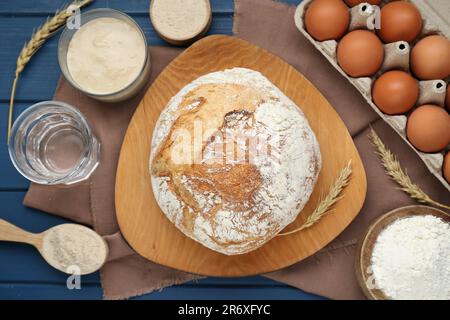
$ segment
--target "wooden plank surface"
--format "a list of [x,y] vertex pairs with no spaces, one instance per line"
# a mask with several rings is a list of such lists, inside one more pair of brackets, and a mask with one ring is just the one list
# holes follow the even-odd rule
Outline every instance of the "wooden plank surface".
[[[303,294],[297,289],[288,287],[260,286],[251,287],[247,286],[203,286],[201,281],[198,285],[187,285],[172,287],[146,295],[134,298],[133,300],[184,300],[188,299],[193,300],[218,300],[222,299],[243,300],[296,300],[298,299],[311,300],[323,299],[318,296]],[[101,299],[102,295],[101,288],[97,285],[88,285],[84,286],[79,290],[69,290],[63,285],[42,284],[38,286],[24,283],[18,284],[8,283],[10,284],[0,284],[0,299],[4,300],[9,299],[32,299],[41,300],[50,297],[57,297],[57,299],[75,299],[79,300],[96,299]]]
[[[60,8],[68,2],[67,0],[22,0],[4,1],[2,0],[0,4],[0,14],[15,15],[23,14],[30,15],[37,15],[52,14],[56,8]],[[97,8],[108,7],[123,11],[129,14],[134,15],[140,14],[148,16],[149,0],[96,0],[89,8]],[[210,0],[213,11],[215,15],[225,13],[230,15],[234,12],[234,8],[232,0]],[[299,3],[301,1],[295,0],[283,0],[283,2],[295,4]],[[10,4],[14,1],[14,5]]]
[[[7,107],[15,66],[15,60],[24,42],[28,40],[31,32],[56,10],[69,1],[63,0],[16,0],[12,1],[0,1],[0,27],[3,31],[0,35],[0,183],[1,217],[31,231],[39,232],[66,220],[32,209],[22,206],[22,200],[28,187],[28,182],[18,174],[10,162],[6,146],[6,125]],[[82,291],[68,290],[65,285],[65,275],[48,267],[36,251],[27,245],[0,243],[0,299],[101,299],[100,281],[98,273],[82,278]],[[137,298],[139,299],[313,299],[317,297],[262,277],[247,277],[243,278],[209,278],[170,288]],[[56,57],[56,51],[59,34],[55,35],[36,55],[25,69],[21,77],[16,98],[15,117],[32,104],[44,100],[51,99],[60,73]],[[136,19],[143,29],[151,45],[166,45],[156,34],[150,24],[148,14],[149,0],[96,0],[91,8],[108,7],[124,11]],[[232,34],[233,0],[212,0],[213,22],[209,34]],[[283,0],[296,5],[300,0]]]

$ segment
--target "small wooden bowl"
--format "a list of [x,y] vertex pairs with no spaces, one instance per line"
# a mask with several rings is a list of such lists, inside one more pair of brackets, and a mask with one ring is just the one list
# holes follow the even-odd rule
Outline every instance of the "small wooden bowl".
[[441,218],[449,223],[450,223],[450,215],[440,210],[431,207],[415,205],[399,208],[389,212],[376,219],[369,227],[359,244],[357,251],[356,259],[355,263],[356,267],[356,276],[362,290],[368,299],[375,300],[390,300],[380,289],[372,288],[369,284],[373,284],[373,276],[371,272],[371,261],[374,245],[379,235],[388,225],[401,218],[418,215],[432,215]]
[[205,6],[207,7],[208,15],[206,20],[202,22],[202,27],[196,33],[179,38],[172,38],[165,35],[165,30],[158,28],[157,24],[155,24],[155,17],[153,11],[153,7],[155,0],[151,0],[149,9],[150,13],[150,19],[155,31],[162,39],[171,44],[177,46],[185,46],[189,45],[203,37],[208,31],[211,25],[212,21],[212,11],[211,7],[210,0],[198,0],[203,1]]

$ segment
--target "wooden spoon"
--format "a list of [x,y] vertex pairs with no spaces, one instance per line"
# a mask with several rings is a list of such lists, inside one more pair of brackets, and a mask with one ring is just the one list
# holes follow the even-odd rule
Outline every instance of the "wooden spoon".
[[108,255],[108,248],[107,244],[101,236],[94,231],[84,226],[76,224],[63,224],[56,226],[38,234],[28,232],[0,218],[0,241],[8,241],[26,243],[34,246],[48,263],[55,268],[65,273],[83,275],[95,272],[100,269],[105,262]]

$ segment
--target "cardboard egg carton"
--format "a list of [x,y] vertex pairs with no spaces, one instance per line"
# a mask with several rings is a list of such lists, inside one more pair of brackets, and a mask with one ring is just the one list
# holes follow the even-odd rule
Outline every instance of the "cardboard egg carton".
[[[401,41],[385,45],[385,58],[380,71],[372,77],[354,78],[347,75],[340,67],[337,61],[336,54],[338,41],[332,40],[320,42],[311,37],[304,26],[304,15],[307,8],[313,0],[303,0],[297,8],[295,14],[295,24],[300,31],[329,61],[362,95],[368,103],[415,151],[424,162],[432,174],[450,191],[450,186],[442,174],[442,169],[445,152],[437,153],[423,153],[416,149],[406,138],[407,115],[390,116],[381,112],[372,100],[372,86],[375,80],[383,73],[391,69],[400,69],[410,72],[410,51],[415,42],[411,47],[407,42]],[[442,14],[450,13],[450,0],[435,0],[431,1],[417,0],[410,0],[421,12],[423,20],[423,27],[422,34],[418,37],[418,41],[427,35],[440,34],[450,39],[450,24]],[[446,88],[450,78],[444,80],[419,81],[420,96],[416,106],[427,104],[445,105]],[[368,29],[367,22],[369,20],[375,23],[374,19],[377,7],[366,3],[350,8],[351,18],[349,31],[356,29]],[[382,1],[381,7],[388,1]],[[450,149],[448,145],[446,150]]]

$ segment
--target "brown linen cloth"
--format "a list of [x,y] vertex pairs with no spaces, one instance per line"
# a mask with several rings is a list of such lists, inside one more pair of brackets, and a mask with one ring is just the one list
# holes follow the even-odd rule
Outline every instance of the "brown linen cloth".
[[[269,0],[236,0],[234,27],[235,35],[261,46],[285,59],[314,83],[336,109],[346,124],[355,140],[365,166],[368,180],[368,192],[365,206],[355,221],[332,243],[315,255],[284,270],[266,275],[269,277],[313,293],[336,299],[360,299],[364,298],[357,284],[353,269],[355,245],[371,220],[381,214],[394,208],[415,203],[407,195],[397,189],[397,185],[386,176],[367,138],[369,124],[373,125],[383,140],[399,157],[401,162],[408,170],[408,174],[416,181],[435,199],[442,202],[448,200],[448,192],[428,171],[423,163],[402,139],[375,114],[360,95],[296,29],[294,23],[294,7]],[[102,163],[91,179],[90,184],[65,189],[32,185],[24,201],[26,205],[66,217],[93,226],[100,234],[105,235],[111,248],[111,252],[108,263],[102,268],[101,275],[105,298],[110,299],[124,298],[145,293],[166,286],[195,278],[195,276],[169,269],[147,261],[132,252],[120,234],[115,217],[114,200],[114,181],[120,146],[129,120],[140,98],[115,105],[100,103],[84,96],[71,87],[65,80],[61,79],[54,98],[74,104],[87,116],[102,144]],[[151,48],[152,60],[152,80],[179,51],[168,48]]]

